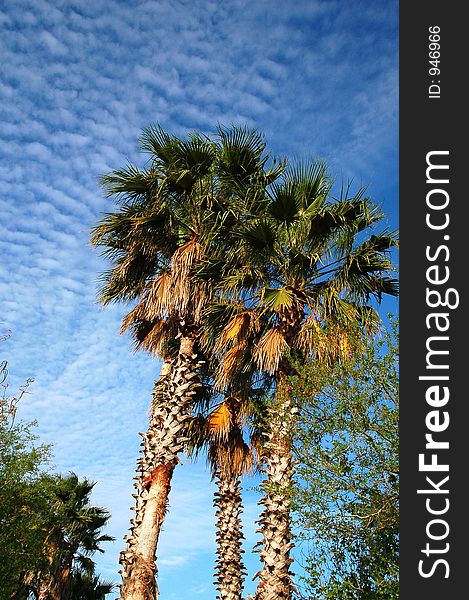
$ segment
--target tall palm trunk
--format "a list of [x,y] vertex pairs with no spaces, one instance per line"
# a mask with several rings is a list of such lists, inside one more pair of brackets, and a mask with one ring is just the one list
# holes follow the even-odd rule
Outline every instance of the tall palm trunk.
[[242,544],[243,539],[241,515],[243,509],[240,480],[239,476],[225,476],[219,470],[216,474],[216,483],[218,490],[214,495],[214,505],[217,509],[215,514],[217,518],[216,526],[217,556],[215,571],[215,584],[219,592],[217,600],[241,600],[246,570],[242,558],[243,553]]
[[258,530],[263,537],[259,551],[263,566],[258,575],[259,581],[255,596],[255,600],[291,600],[294,589],[293,576],[290,566],[293,561],[289,554],[293,546],[292,539],[290,516],[291,500],[290,502],[293,471],[292,464],[291,443],[294,407],[283,385],[278,385],[274,403],[270,408],[268,416],[268,429],[265,435],[264,455],[266,479],[261,485],[265,495],[259,502],[264,508],[258,522],[260,526]]
[[152,414],[147,434],[142,434],[142,456],[138,462],[135,489],[135,515],[131,520],[130,535],[126,536],[127,546],[120,556],[122,582],[121,600],[158,600],[158,590],[155,578],[157,570],[155,560],[159,535],[166,514],[173,472],[185,442],[184,429],[191,412],[192,398],[199,384],[197,377],[197,356],[193,354],[193,337],[182,337],[178,357],[164,364],[163,375],[155,386]]
[[[293,548],[291,526],[291,491],[293,483],[292,444],[294,417],[297,409],[292,400],[287,378],[292,372],[292,367],[288,360],[282,359],[275,373],[276,389],[274,401],[268,410],[263,457],[266,465],[266,478],[261,485],[265,495],[259,502],[264,508],[258,522],[260,526],[257,531],[262,533],[263,538],[261,544],[262,548],[258,550],[263,566],[258,574],[259,581],[255,596],[256,600],[291,600],[294,591],[293,574],[289,567],[293,561],[289,554]],[[298,334],[304,314],[304,308],[298,304],[280,312],[280,329],[290,348],[295,346],[294,340]]]

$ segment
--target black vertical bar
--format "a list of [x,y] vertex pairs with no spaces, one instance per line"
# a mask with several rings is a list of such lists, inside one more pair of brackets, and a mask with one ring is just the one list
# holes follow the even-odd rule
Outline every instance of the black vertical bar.
[[400,600],[423,598],[427,600],[469,597],[467,589],[469,530],[469,454],[469,397],[464,375],[469,372],[469,331],[467,307],[468,249],[469,233],[466,209],[469,205],[468,188],[464,180],[469,173],[469,154],[466,144],[469,108],[466,97],[468,27],[463,13],[464,3],[448,0],[442,3],[431,0],[423,3],[400,2],[400,123],[401,345],[400,351],[401,381],[400,397],[401,527]]

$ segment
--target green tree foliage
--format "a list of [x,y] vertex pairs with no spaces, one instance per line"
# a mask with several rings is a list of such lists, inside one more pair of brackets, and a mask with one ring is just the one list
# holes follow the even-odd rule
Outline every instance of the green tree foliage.
[[47,509],[47,495],[43,478],[43,470],[50,456],[50,447],[38,443],[37,438],[33,431],[35,423],[17,423],[15,419],[17,404],[27,391],[31,379],[21,388],[16,396],[9,395],[7,362],[3,361],[0,366],[1,395],[0,400],[0,580],[2,584],[0,590],[0,600],[8,598],[17,587],[24,570],[37,570],[44,566],[44,558],[42,552],[42,516]]
[[101,551],[101,543],[112,539],[101,532],[111,515],[104,509],[90,505],[90,496],[94,483],[87,480],[79,480],[75,474],[63,476],[48,473],[47,466],[51,453],[50,446],[40,443],[34,432],[35,422],[27,423],[16,420],[16,412],[18,404],[28,391],[31,379],[13,396],[9,394],[8,365],[4,360],[0,366],[0,600],[34,598],[40,597],[52,600],[101,600],[114,588],[112,584],[101,581],[95,573],[95,565],[91,558],[94,552]]
[[[101,546],[102,542],[114,540],[109,536],[101,533],[111,514],[105,509],[90,505],[90,495],[95,484],[86,479],[80,480],[73,472],[66,476],[56,475],[46,478],[49,494],[48,512],[42,515],[44,533],[43,552],[47,560],[45,568],[27,575],[25,579],[28,583],[31,591],[39,596],[53,600],[77,600],[83,597],[84,591],[93,592],[96,599],[104,597],[103,590],[109,587],[106,583],[100,582],[95,573],[95,564],[91,557],[95,552],[103,552]],[[93,590],[93,582],[97,585]]]
[[115,585],[109,582],[100,580],[98,576],[85,573],[79,571],[75,571],[72,576],[72,600],[104,600],[107,594],[111,593],[115,587]]
[[390,329],[379,341],[369,341],[363,351],[347,363],[323,370],[315,364],[301,369],[293,379],[293,390],[301,404],[295,451],[297,466],[297,481],[294,493],[297,524],[307,552],[301,597],[311,600],[358,600],[398,598],[398,376],[397,323],[394,319]]

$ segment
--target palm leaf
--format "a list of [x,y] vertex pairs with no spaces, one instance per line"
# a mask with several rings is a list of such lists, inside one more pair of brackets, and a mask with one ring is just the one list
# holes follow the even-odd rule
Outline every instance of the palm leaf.
[[282,287],[283,288],[264,288],[262,291],[262,296],[261,301],[263,306],[263,310],[271,310],[277,312],[283,309],[288,309],[295,305],[297,300],[295,292],[293,290]]
[[115,196],[116,200],[134,201],[151,194],[158,187],[159,179],[157,172],[154,170],[141,170],[137,167],[129,163],[123,169],[115,170],[100,177],[100,186],[104,189],[107,196]]
[[280,365],[281,360],[290,348],[283,335],[278,328],[274,327],[261,337],[254,350],[253,357],[259,369],[272,375],[276,373]]
[[182,166],[196,179],[201,178],[207,174],[215,161],[216,155],[216,147],[214,143],[202,138],[194,133],[189,140],[179,140],[178,148],[179,156],[179,160]]
[[209,414],[207,419],[210,435],[216,440],[221,440],[226,439],[232,426],[232,415],[227,402],[223,402]]
[[264,136],[258,131],[244,127],[233,126],[230,128],[225,128],[218,126],[217,131],[221,146],[218,169],[222,180],[231,180],[246,181],[253,175],[262,170],[267,158],[262,156],[266,146]]
[[230,344],[239,343],[246,343],[249,334],[257,331],[259,327],[259,323],[256,314],[252,311],[245,311],[245,312],[235,315],[227,324],[222,331],[220,336],[216,343],[214,349],[216,353],[227,348]]
[[147,292],[145,298],[145,305],[146,309],[145,314],[145,318],[150,320],[163,318],[168,315],[171,305],[171,291],[172,275],[170,271],[166,271],[153,280],[147,287]]
[[124,317],[121,324],[120,333],[123,334],[137,322],[145,319],[146,313],[146,308],[144,303],[139,303],[128,313]]
[[170,162],[173,155],[173,149],[177,142],[177,139],[171,136],[158,124],[155,124],[145,127],[139,139],[138,148],[144,152],[148,152],[162,161],[162,163],[167,164]]
[[290,224],[294,222],[298,217],[301,209],[302,208],[301,199],[296,189],[292,186],[285,187],[285,185],[279,183],[272,186],[272,201],[269,208],[270,215],[276,220],[281,223]]
[[241,370],[243,363],[243,359],[247,350],[246,344],[238,344],[228,351],[227,351],[222,360],[216,377],[216,388],[221,390],[228,386],[235,376]]
[[171,260],[171,279],[169,291],[171,310],[176,313],[183,314],[187,311],[191,311],[192,317],[198,321],[204,306],[205,290],[203,284],[195,285],[192,275],[192,271],[194,267],[203,255],[203,248],[194,236],[182,246],[175,251]]
[[307,355],[311,355],[315,350],[323,345],[324,333],[316,316],[308,316],[298,334],[298,344],[301,349],[306,352]]
[[242,311],[244,307],[238,303],[212,301],[206,309],[204,313],[201,329],[201,334],[200,343],[203,350],[208,354],[212,353],[221,335],[223,330],[234,317]]
[[176,335],[176,331],[171,321],[161,319],[153,323],[141,322],[135,325],[133,334],[136,351],[143,349],[158,356],[163,357],[167,354],[166,347],[168,341]]
[[237,233],[238,238],[244,242],[250,249],[260,253],[270,252],[273,248],[276,239],[275,232],[270,222],[264,218],[252,220],[246,224],[244,228]]

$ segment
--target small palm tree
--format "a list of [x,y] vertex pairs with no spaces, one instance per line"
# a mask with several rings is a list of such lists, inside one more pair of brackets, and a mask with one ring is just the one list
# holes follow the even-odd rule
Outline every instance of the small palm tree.
[[206,450],[208,463],[217,488],[214,497],[215,514],[217,518],[216,525],[217,557],[215,569],[215,584],[219,593],[216,597],[220,600],[241,600],[246,571],[242,557],[243,552],[242,546],[243,538],[241,515],[243,509],[241,480],[244,475],[252,473],[255,463],[255,449],[245,441],[243,430],[245,427],[247,403],[238,397],[228,394],[218,403],[216,394],[211,400],[214,405],[206,415],[202,410],[191,421],[188,428],[188,451],[190,455],[197,456],[201,450]]
[[25,576],[25,587],[34,593],[39,600],[72,600],[74,596],[74,580],[78,574],[86,573],[90,577],[95,577],[94,569],[95,565],[90,557],[96,552],[103,552],[101,543],[115,539],[102,533],[102,529],[110,518],[109,512],[105,509],[90,505],[90,494],[95,484],[86,479],[81,481],[72,473],[65,477],[60,476],[48,477],[49,483],[51,503],[49,516],[44,515],[44,525],[47,530],[44,546],[48,567],[39,573],[30,573]]

